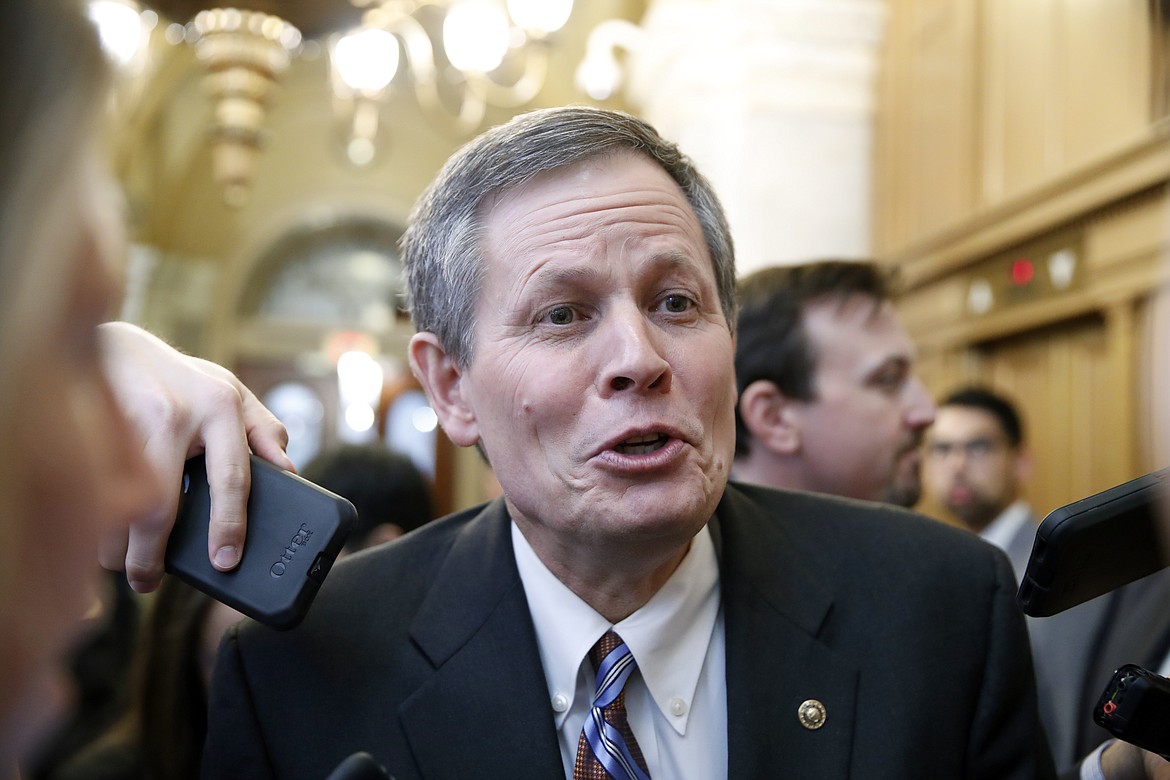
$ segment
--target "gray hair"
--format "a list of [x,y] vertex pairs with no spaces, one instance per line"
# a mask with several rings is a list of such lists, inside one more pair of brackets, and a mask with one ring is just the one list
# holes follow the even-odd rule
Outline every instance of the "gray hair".
[[529,112],[486,132],[465,145],[451,157],[416,204],[401,244],[412,317],[417,330],[433,332],[457,366],[465,367],[471,362],[475,329],[474,310],[484,274],[480,243],[487,203],[506,190],[521,185],[541,173],[621,150],[633,150],[658,164],[679,185],[699,221],[710,255],[723,314],[733,332],[736,322],[734,250],[726,217],[711,185],[674,143],[664,140],[651,125],[626,113],[587,107],[560,107]]

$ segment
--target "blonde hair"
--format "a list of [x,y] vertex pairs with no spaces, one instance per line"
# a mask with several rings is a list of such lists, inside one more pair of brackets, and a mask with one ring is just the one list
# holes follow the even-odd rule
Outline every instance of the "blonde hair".
[[[0,437],[9,443],[0,459],[20,458],[20,447],[6,435],[20,409],[22,373],[35,357],[41,332],[65,310],[66,280],[80,246],[82,179],[89,176],[83,163],[93,148],[106,89],[107,67],[94,30],[75,0],[37,0],[0,3],[0,72],[7,76],[0,83],[0,202]],[[26,525],[37,519],[23,517],[15,497],[19,470],[0,460],[0,603],[9,591],[7,556],[16,554]]]

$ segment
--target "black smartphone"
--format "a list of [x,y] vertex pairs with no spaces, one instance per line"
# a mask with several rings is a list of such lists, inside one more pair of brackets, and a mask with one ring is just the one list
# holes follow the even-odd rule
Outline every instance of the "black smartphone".
[[1038,528],[1028,564],[1018,594],[1018,604],[1027,615],[1042,617],[1053,615],[1153,573],[1170,565],[1159,531],[1159,507],[1162,484],[1167,472],[1163,470],[1151,473],[1054,510],[1046,516]]
[[165,557],[166,570],[214,598],[273,628],[288,629],[302,620],[343,545],[357,512],[349,501],[253,455],[251,459],[251,488],[247,505],[247,534],[241,561],[233,571],[223,573],[212,566],[208,558],[208,534],[211,504],[205,459],[201,454],[186,461],[178,516],[168,541]]
[[1163,756],[1170,754],[1170,680],[1136,665],[1128,664],[1117,669],[1101,696],[1093,712],[1094,721],[1119,739]]

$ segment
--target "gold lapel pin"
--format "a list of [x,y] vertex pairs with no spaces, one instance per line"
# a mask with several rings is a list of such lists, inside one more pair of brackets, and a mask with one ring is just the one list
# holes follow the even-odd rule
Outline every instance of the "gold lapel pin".
[[814,699],[810,699],[805,701],[799,706],[797,714],[801,725],[810,730],[815,730],[821,728],[825,723],[827,716],[827,712],[823,703]]

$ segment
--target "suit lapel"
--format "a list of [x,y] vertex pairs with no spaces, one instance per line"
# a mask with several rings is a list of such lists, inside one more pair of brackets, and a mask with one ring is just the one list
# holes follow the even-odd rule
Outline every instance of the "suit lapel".
[[457,538],[411,628],[412,640],[434,668],[433,676],[402,704],[400,719],[423,777],[506,776],[544,780],[564,774],[535,633],[511,546],[510,521],[501,501],[496,501],[466,526]]
[[[849,773],[859,671],[818,639],[833,602],[832,593],[800,551],[795,527],[783,505],[767,515],[734,487],[729,487],[711,525],[719,554],[725,615],[728,712],[729,777],[805,776],[823,778],[846,778]],[[820,702],[825,715],[824,725],[814,729],[802,723],[797,711],[808,701]],[[802,517],[799,522],[816,522],[816,518]]]

